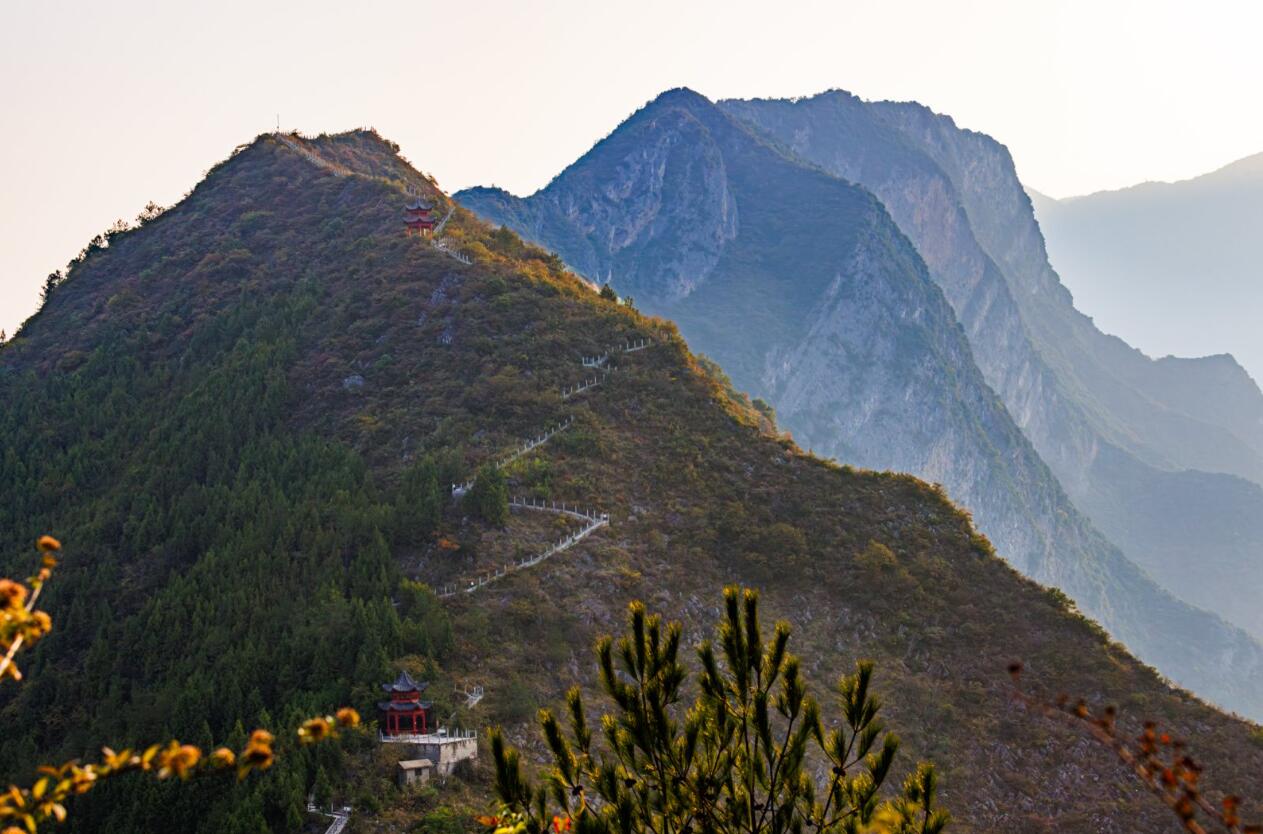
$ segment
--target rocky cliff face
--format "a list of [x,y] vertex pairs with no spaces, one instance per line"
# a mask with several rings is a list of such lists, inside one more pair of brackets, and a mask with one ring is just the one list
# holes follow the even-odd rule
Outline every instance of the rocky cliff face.
[[[590,155],[592,164],[578,166],[571,177],[550,184],[532,211],[512,218],[534,239],[562,238],[570,265],[595,280],[606,280],[614,274],[644,297],[662,301],[679,300],[694,291],[713,270],[726,244],[737,235],[738,216],[723,158],[715,138],[688,108],[666,109],[652,118],[638,118],[603,143],[601,156]],[[467,192],[468,201],[510,212],[515,198],[496,189],[477,189]],[[618,160],[613,170],[605,170],[597,161],[612,157]],[[651,261],[638,255],[649,249],[657,256]]]
[[[987,136],[957,128],[952,120],[913,103],[880,103],[873,105],[881,119],[932,159],[953,183],[980,246],[998,263],[1040,351],[1067,381],[1067,387],[1079,387],[1094,427],[1148,463],[1163,468],[1188,468],[1237,474],[1259,482],[1263,479],[1263,456],[1259,452],[1263,426],[1257,419],[1263,404],[1263,395],[1243,371],[1219,378],[1225,385],[1215,388],[1210,399],[1191,409],[1180,388],[1169,386],[1153,361],[1118,338],[1103,333],[1073,305],[1073,299],[1049,263],[1042,234],[1006,147]],[[1219,365],[1214,359],[1187,361],[1191,374],[1198,365]],[[1253,419],[1243,421],[1240,403],[1250,401]]]
[[[476,189],[456,195],[463,204],[550,247],[593,279],[608,279],[646,311],[674,318],[693,347],[716,358],[739,387],[770,400],[801,444],[854,465],[911,472],[944,484],[1009,560],[1029,575],[1062,587],[1114,633],[1170,675],[1223,702],[1243,703],[1223,688],[1223,657],[1257,649],[1245,636],[1163,594],[1079,515],[978,369],[966,334],[917,253],[873,194],[777,152],[704,98],[687,91],[673,91],[652,102],[536,195],[524,200],[499,191]],[[961,267],[963,293],[978,312],[970,324],[1019,350],[1029,341],[998,324],[1018,320],[1007,286],[985,255]],[[1010,370],[1033,400],[1056,380],[1032,353],[1024,366]],[[946,259],[970,230],[963,210],[938,247]],[[912,168],[930,176],[933,167],[910,156]],[[942,205],[949,205],[952,192],[941,182]],[[1176,621],[1185,629],[1180,637],[1167,629]],[[1196,643],[1209,652],[1188,651]]]
[[[914,243],[957,313],[986,379],[1084,513],[1166,587],[1194,604],[1208,606],[1263,636],[1263,623],[1248,595],[1233,592],[1228,576],[1251,585],[1263,580],[1256,561],[1263,552],[1263,536],[1252,523],[1227,523],[1210,502],[1187,499],[1207,490],[1253,518],[1263,515],[1263,492],[1237,477],[1184,471],[1189,467],[1256,478],[1261,470],[1256,433],[1263,396],[1231,357],[1152,360],[1118,339],[1101,333],[1078,310],[1046,258],[1043,241],[1006,149],[987,136],[958,129],[950,119],[913,104],[869,103],[836,91],[801,101],[730,101],[722,106],[790,153],[873,190]],[[1160,520],[1152,507],[1164,507]]]

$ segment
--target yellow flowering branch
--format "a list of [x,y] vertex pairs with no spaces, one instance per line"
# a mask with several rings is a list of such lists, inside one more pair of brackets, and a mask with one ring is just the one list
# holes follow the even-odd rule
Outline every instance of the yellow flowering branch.
[[42,555],[42,564],[39,572],[27,580],[29,586],[7,578],[0,578],[0,650],[4,650],[4,656],[0,660],[0,682],[7,677],[17,680],[21,680],[21,673],[13,659],[24,644],[28,647],[51,630],[51,619],[46,612],[35,610],[34,606],[57,561],[55,555],[61,548],[60,542],[46,534],[37,541],[37,547]]
[[[64,821],[68,815],[66,804],[72,797],[87,793],[105,779],[131,772],[150,773],[160,780],[175,778],[183,781],[199,776],[235,772],[239,781],[253,772],[269,769],[276,760],[275,737],[265,729],[256,729],[239,753],[222,746],[206,754],[197,746],[174,741],[149,746],[142,751],[103,749],[100,761],[86,764],[71,761],[59,766],[41,766],[38,771],[41,775],[29,788],[11,786],[0,795],[0,825],[6,825],[0,834],[37,834],[42,823]],[[303,722],[295,734],[301,744],[310,744],[337,738],[341,730],[359,727],[360,716],[353,708],[344,707],[331,716],[316,717]]]

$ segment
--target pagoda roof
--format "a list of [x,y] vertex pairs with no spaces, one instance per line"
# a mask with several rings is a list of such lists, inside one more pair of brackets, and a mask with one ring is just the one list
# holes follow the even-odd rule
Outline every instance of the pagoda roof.
[[418,682],[411,677],[406,671],[401,671],[397,679],[392,683],[382,684],[382,690],[389,693],[400,692],[420,692],[428,687],[428,682]]
[[405,206],[405,210],[410,211],[427,211],[435,208],[435,204],[431,201],[421,198],[417,198],[411,203]]
[[383,711],[404,712],[412,712],[420,710],[430,710],[433,706],[432,702],[416,700],[418,701],[388,701],[378,702],[378,708]]

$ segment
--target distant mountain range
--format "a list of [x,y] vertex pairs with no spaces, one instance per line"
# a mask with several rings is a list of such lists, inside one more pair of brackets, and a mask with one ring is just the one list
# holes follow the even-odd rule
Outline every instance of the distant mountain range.
[[[855,465],[906,471],[943,483],[1016,567],[1071,594],[1086,611],[1166,673],[1223,704],[1254,712],[1253,696],[1232,690],[1235,673],[1258,662],[1258,644],[1214,617],[1168,596],[1097,530],[1094,521],[1126,548],[1125,530],[1158,503],[1187,487],[1186,466],[1259,477],[1263,458],[1243,410],[1263,403],[1247,376],[1218,362],[1156,363],[1090,327],[1046,263],[1037,225],[1003,146],[916,105],[868,104],[841,92],[798,101],[712,102],[690,91],[676,89],[655,99],[539,192],[525,199],[484,187],[455,195],[464,205],[557,251],[572,267],[633,297],[642,309],[674,319],[693,346],[718,360],[741,388],[770,400],[800,443]],[[1263,507],[1263,494],[1240,476],[1197,474],[1242,503]],[[1210,536],[1212,521],[1171,500],[1181,543]],[[1224,610],[1243,625],[1258,626],[1249,604]],[[1155,494],[1137,508],[1123,499],[1137,484]],[[1196,605],[1195,592],[1172,581],[1167,588]],[[1215,554],[1226,562],[1244,557],[1234,550]]]
[[1081,309],[1092,314],[1101,326],[1149,352],[1200,355],[1231,352],[1257,381],[1263,382],[1263,330],[1258,323],[1263,310],[1263,154],[1256,154],[1204,175],[1180,182],[1148,182],[1128,188],[1057,200],[1028,189],[1054,265],[1068,280]]

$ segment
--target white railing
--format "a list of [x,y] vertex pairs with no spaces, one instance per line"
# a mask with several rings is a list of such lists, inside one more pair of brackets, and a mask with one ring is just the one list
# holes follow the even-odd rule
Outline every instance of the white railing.
[[344,806],[338,809],[331,808],[327,811],[316,806],[310,799],[305,809],[310,813],[333,818],[333,822],[325,832],[325,834],[341,834],[348,824],[350,816],[353,810],[351,806]]
[[329,171],[339,177],[351,175],[351,171],[343,166],[330,162],[304,147],[290,137],[278,131],[274,136],[285,145],[306,158],[315,165]]
[[561,389],[561,397],[563,401],[571,398],[592,388],[596,387],[606,380],[615,369],[611,369],[605,370],[603,374],[586,379],[572,386],[566,386]]
[[432,239],[432,246],[439,251],[466,265],[472,264],[472,258],[455,249],[445,238]]
[[467,708],[474,708],[484,698],[485,692],[483,685],[475,685],[473,688],[457,689],[454,692],[459,696],[465,699],[465,704]]
[[455,206],[453,205],[442,219],[436,226],[433,232],[434,237],[437,238],[441,235],[445,227],[455,211]]
[[645,349],[651,345],[652,340],[644,338],[634,341],[626,341],[620,350],[624,353],[630,353]]
[[471,739],[477,739],[477,730],[439,728],[438,732],[425,734],[405,734],[385,735],[379,731],[379,743],[441,744]]
[[562,538],[539,554],[508,563],[482,574],[462,584],[447,585],[436,589],[436,594],[441,598],[452,597],[459,593],[471,593],[511,573],[537,565],[553,555],[565,551],[585,538],[596,530],[609,525],[609,513],[603,513],[594,519],[590,518],[583,528],[576,532]]
[[[553,555],[569,548],[600,528],[610,525],[609,514],[562,503],[518,496],[509,498],[509,506],[513,508],[557,513],[583,521],[583,527],[576,532],[562,538],[539,554],[504,564],[459,583],[445,585],[434,589],[440,598],[452,597],[460,593],[470,593],[513,572],[536,565]],[[600,373],[571,386],[561,388],[561,399],[567,400],[604,382],[616,368],[607,366],[611,353],[630,353],[642,350],[654,344],[650,338],[627,339],[598,355],[581,357],[582,367],[600,370]],[[496,466],[503,467],[546,442],[554,435],[570,427],[574,420],[570,417],[533,439],[523,443],[507,456],[497,461]],[[457,497],[465,494],[473,487],[473,480],[459,484],[452,484],[452,494]],[[446,252],[445,242],[436,240],[433,244]]]
[[581,357],[581,363],[583,367],[592,368],[604,367],[613,353],[630,353],[645,349],[654,343],[650,338],[639,338],[637,339],[626,339],[621,343],[612,345],[599,355]]
[[551,501],[526,497],[510,497],[508,506],[524,509],[555,513],[572,517],[587,522],[608,518],[608,514],[589,509],[582,509],[575,505],[569,505],[564,502]]
[[573,417],[568,417],[567,419],[546,430],[541,434],[533,439],[522,442],[513,452],[498,461],[496,465],[501,468],[505,467],[524,455],[544,444],[555,435],[569,428],[573,423]]
[[[547,429],[543,433],[533,438],[522,442],[512,452],[495,462],[497,468],[504,468],[519,458],[542,445],[559,433],[571,427],[573,423],[573,417],[568,417],[567,419]],[[461,497],[472,488],[474,481],[470,480],[462,483],[451,483],[451,492],[454,497]]]

